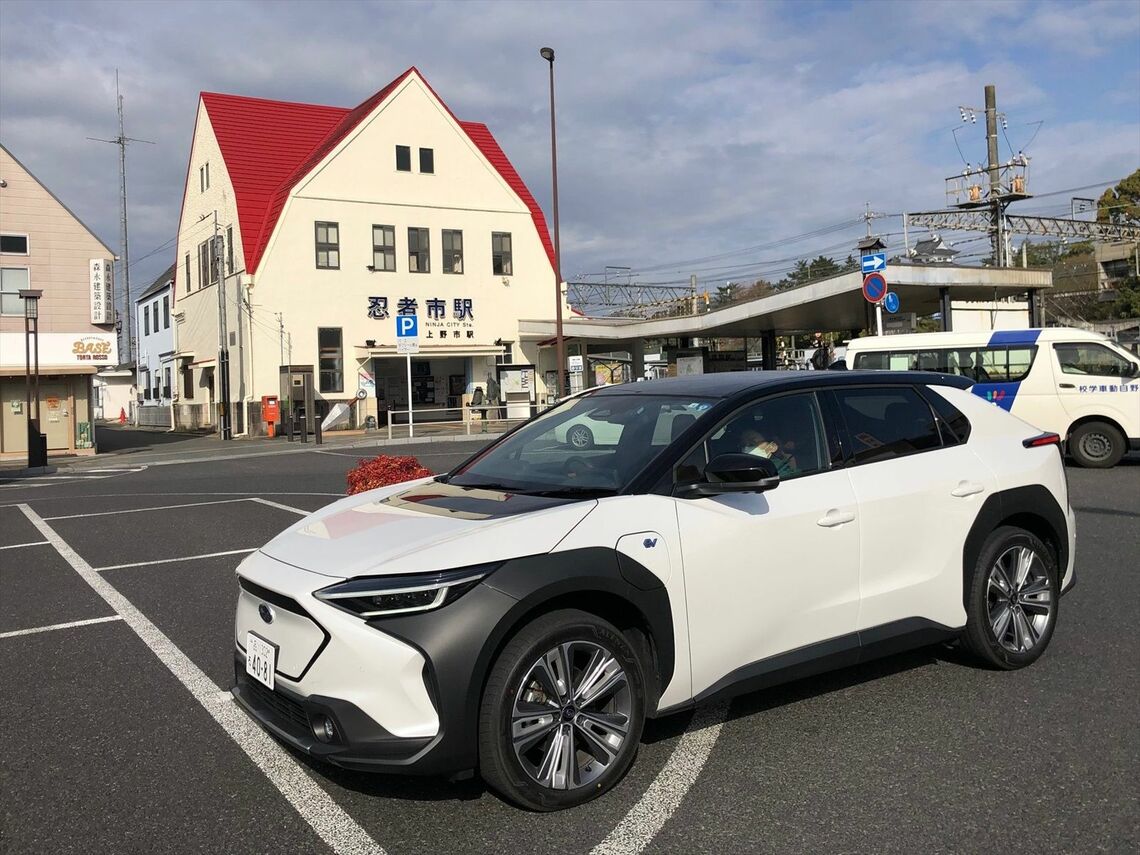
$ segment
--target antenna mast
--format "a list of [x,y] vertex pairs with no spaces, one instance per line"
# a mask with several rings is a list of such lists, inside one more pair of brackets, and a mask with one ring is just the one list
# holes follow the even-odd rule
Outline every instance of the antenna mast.
[[132,365],[135,361],[135,341],[133,325],[133,310],[130,293],[129,253],[127,209],[126,160],[126,145],[131,142],[155,143],[150,141],[126,137],[124,132],[123,99],[120,92],[118,68],[115,73],[116,87],[116,100],[119,132],[117,138],[111,140],[87,137],[91,140],[117,145],[119,149],[120,190],[121,194],[120,249],[120,258],[118,263],[120,288],[124,301],[123,314],[126,320],[127,357]]

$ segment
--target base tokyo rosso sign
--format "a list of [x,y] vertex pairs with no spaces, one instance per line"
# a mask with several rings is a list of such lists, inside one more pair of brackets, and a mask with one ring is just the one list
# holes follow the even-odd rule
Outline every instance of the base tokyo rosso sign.
[[[90,366],[94,369],[117,364],[118,359],[115,333],[45,333],[38,336],[40,372],[45,373],[53,367]],[[25,352],[24,333],[0,333],[0,365],[25,369]]]

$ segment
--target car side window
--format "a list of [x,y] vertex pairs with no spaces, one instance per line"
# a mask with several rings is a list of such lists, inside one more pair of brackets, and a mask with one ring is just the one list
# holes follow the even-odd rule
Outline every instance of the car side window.
[[1131,376],[1131,364],[1125,358],[1099,343],[1058,343],[1053,346],[1062,371],[1064,374],[1079,375],[1113,376],[1120,377]]
[[722,454],[750,454],[771,460],[784,481],[824,471],[830,467],[830,454],[818,405],[814,394],[801,393],[776,397],[748,405],[722,423],[675,467],[675,483],[693,483],[703,480],[705,467],[710,460]]
[[875,388],[840,388],[834,390],[834,395],[852,441],[855,464],[875,462],[940,448],[942,441],[930,407],[917,391],[907,385]]
[[948,400],[940,394],[937,389],[925,388],[921,392],[935,411],[944,447],[966,443],[971,431],[971,426],[966,416]]

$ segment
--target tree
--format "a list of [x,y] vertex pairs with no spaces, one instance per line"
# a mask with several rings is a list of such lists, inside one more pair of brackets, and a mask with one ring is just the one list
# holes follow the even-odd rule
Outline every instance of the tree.
[[1137,169],[1113,188],[1106,189],[1099,199],[1097,205],[1097,222],[1140,225],[1140,169]]

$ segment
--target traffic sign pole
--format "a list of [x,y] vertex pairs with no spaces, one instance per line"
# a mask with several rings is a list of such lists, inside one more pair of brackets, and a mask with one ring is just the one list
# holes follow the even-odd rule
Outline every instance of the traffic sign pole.
[[881,337],[883,334],[883,326],[882,307],[881,302],[875,304],[876,334]]
[[413,403],[412,384],[411,361],[411,354],[410,350],[406,355],[407,383],[408,395],[408,416],[409,438],[412,438],[414,434],[413,421]]

